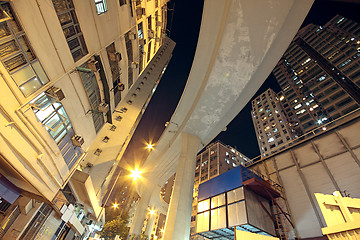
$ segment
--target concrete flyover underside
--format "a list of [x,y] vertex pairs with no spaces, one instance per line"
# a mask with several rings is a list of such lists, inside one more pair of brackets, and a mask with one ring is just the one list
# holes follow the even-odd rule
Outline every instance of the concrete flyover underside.
[[[285,51],[298,30],[311,7],[313,0],[226,0],[205,0],[201,26],[197,47],[193,63],[183,95],[166,129],[157,144],[155,149],[143,165],[144,176],[143,180],[162,187],[168,179],[177,171],[179,157],[181,152],[180,136],[185,133],[190,134],[200,139],[197,149],[199,150],[220,133],[243,108],[259,88],[271,72]],[[166,235],[173,230],[166,228],[165,235],[169,239],[186,239],[187,232],[182,236]],[[171,205],[188,198],[192,201],[192,196],[180,196],[184,199],[171,199],[170,206],[171,212]],[[181,186],[180,182],[189,180],[176,178],[174,188]],[[194,176],[194,169],[191,163],[188,168],[180,171],[192,171],[192,183]],[[167,226],[179,226],[167,222]],[[186,221],[190,222],[190,214]],[[189,211],[191,215],[191,202]],[[193,158],[195,162],[196,152]]]

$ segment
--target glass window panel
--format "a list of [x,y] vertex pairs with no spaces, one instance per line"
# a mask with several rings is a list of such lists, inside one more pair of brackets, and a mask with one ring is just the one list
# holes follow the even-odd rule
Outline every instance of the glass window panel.
[[0,45],[0,57],[3,58],[17,51],[19,51],[19,47],[16,43],[15,40],[12,40],[10,41]]
[[242,201],[237,203],[229,205],[228,206],[228,222],[229,226],[228,227],[238,226],[243,224],[247,224],[247,217],[246,210],[245,201]]
[[65,1],[63,0],[53,0],[53,2],[56,12],[60,12],[68,9],[68,8]]
[[64,108],[62,107],[58,109],[58,113],[59,113],[63,116],[67,118],[67,115]]
[[226,208],[225,206],[214,210],[211,210],[211,230],[214,230],[224,228],[226,227]]
[[36,73],[39,77],[41,82],[43,83],[41,84],[45,84],[49,82],[49,80],[41,65],[39,61],[36,61],[36,62],[32,64],[33,68],[34,68]]
[[33,70],[30,66],[26,66],[18,71],[14,72],[12,75],[13,78],[19,87],[21,85],[30,79],[36,76]]
[[210,206],[210,199],[207,199],[198,203],[198,212],[203,212],[201,211],[209,210]]
[[[41,111],[45,111],[55,100],[54,98],[49,96],[44,93],[42,93],[35,99],[31,102],[31,106],[35,107],[35,109],[41,109]],[[43,119],[38,118],[42,121]],[[51,112],[47,115],[48,116]]]
[[83,35],[81,35],[78,37],[81,43],[83,56],[87,54],[88,53],[87,49]]
[[5,67],[10,71],[11,71],[27,63],[27,62],[23,54],[20,54],[4,62]]
[[62,26],[68,24],[72,22],[72,18],[69,12],[59,15],[58,16],[60,23]]
[[74,10],[70,11],[72,19],[74,24],[77,24],[78,22],[76,14]]
[[242,186],[241,188],[238,188],[228,192],[227,195],[228,200],[228,204],[230,204],[237,201],[245,199],[244,198],[244,194]]
[[14,32],[17,33],[21,31],[22,31],[22,30],[10,7],[11,6],[7,3],[1,5],[2,9],[8,14],[11,19],[7,21],[12,29],[13,29]]
[[75,62],[79,60],[83,55],[81,49],[79,49],[73,52],[72,53],[73,58]]
[[219,206],[225,205],[225,194],[223,194],[225,193],[221,194],[212,198],[211,199],[211,208],[215,208]]
[[74,26],[70,26],[68,27],[63,29],[63,31],[65,35],[66,38],[68,38],[75,35],[76,33]]
[[24,36],[20,37],[19,36],[18,40],[23,50],[26,54],[26,55],[30,61],[34,60],[36,58],[32,51],[30,47],[30,45],[26,37]]
[[3,23],[0,23],[0,38],[4,38],[3,37],[11,35],[10,29],[9,28],[5,22],[1,22]]
[[42,84],[41,83],[38,79],[37,76],[21,86],[20,88],[23,93],[26,97],[30,95],[37,90],[41,88]]
[[58,136],[64,136],[66,133],[66,129],[64,125],[65,124],[62,124],[58,126],[60,127],[56,129],[58,130],[54,131],[49,130],[50,135],[54,138],[54,139],[58,144],[58,140],[60,140],[63,138]]
[[69,41],[68,40],[68,44],[71,51],[72,50],[80,46],[79,40],[76,38],[74,39],[73,39]]
[[200,232],[209,231],[209,211],[202,213],[197,215],[197,230],[198,234]]

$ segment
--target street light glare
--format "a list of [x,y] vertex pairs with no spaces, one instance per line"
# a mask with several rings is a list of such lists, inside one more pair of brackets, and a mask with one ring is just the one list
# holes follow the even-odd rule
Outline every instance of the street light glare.
[[155,214],[155,210],[153,209],[151,209],[150,212],[151,215]]
[[113,205],[113,208],[117,208],[118,206],[117,202],[116,204],[115,202]]
[[150,151],[153,150],[153,145],[150,143],[148,143],[146,148]]
[[135,168],[135,170],[131,170],[131,175],[130,176],[135,180],[137,180],[139,178],[140,179],[141,178],[140,173],[141,175],[141,171],[138,170],[138,168]]

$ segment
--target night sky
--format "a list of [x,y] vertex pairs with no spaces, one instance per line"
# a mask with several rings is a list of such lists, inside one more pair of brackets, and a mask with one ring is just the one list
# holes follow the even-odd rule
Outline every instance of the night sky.
[[[156,143],[165,127],[165,123],[169,121],[179,101],[186,83],[191,67],[196,48],[201,21],[203,1],[199,0],[191,1],[177,0],[173,0],[168,4],[169,9],[176,9],[168,11],[168,27],[171,31],[167,34],[177,43],[172,58],[164,75],[142,118],[126,151],[124,157],[129,163],[138,163],[145,159],[148,153],[145,149],[146,142],[151,142]],[[227,131],[220,133],[214,140],[219,140],[228,145],[235,147],[241,152],[250,158],[254,158],[260,154],[258,148],[256,137],[251,118],[251,100],[231,123],[227,127]],[[302,26],[312,23],[319,25],[323,25],[337,14],[339,14],[347,18],[360,22],[360,13],[359,15],[360,4],[341,1],[334,1],[316,0]],[[271,87],[277,93],[280,89],[272,73],[270,75],[255,95],[253,99],[266,90]]]

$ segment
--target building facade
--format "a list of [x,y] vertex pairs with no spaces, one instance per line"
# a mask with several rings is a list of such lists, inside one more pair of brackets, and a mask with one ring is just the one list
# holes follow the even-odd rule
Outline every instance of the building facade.
[[280,97],[271,89],[269,89],[252,101],[252,119],[254,126],[260,151],[262,156],[265,156],[279,149],[289,143],[293,139],[295,135],[293,130],[287,119],[284,114],[281,102],[286,100],[282,94]]
[[[192,235],[196,233],[196,220],[198,201],[197,202],[198,192],[198,188],[200,184],[209,180],[231,169],[250,161],[250,159],[232,147],[224,144],[219,141],[213,143],[208,145],[205,150],[198,154],[196,158],[196,165],[194,185],[193,198],[191,220],[191,227],[190,234]],[[194,240],[198,237],[194,236]]]
[[166,1],[97,1],[61,0],[46,1],[42,0],[16,0],[14,1],[0,1],[1,24],[0,49],[0,92],[0,142],[1,148],[0,157],[3,199],[1,209],[0,223],[4,230],[0,234],[7,239],[29,239],[33,238],[50,239],[65,237],[69,239],[79,239],[88,237],[93,230],[104,224],[104,210],[102,206],[106,202],[109,180],[127,145],[135,128],[141,117],[171,57],[175,42],[165,37],[166,19]]
[[310,24],[299,31],[287,50],[273,71],[278,82],[288,103],[283,104],[284,112],[296,131],[298,135],[311,131],[325,123],[347,114],[359,107],[360,101],[359,93],[360,89],[360,67],[359,58],[360,54],[359,50],[360,44],[360,24],[351,20],[345,18],[338,15],[322,27],[312,24]]
[[[288,142],[311,132],[316,133],[327,129],[323,125],[336,119],[347,115],[360,107],[360,65],[359,61],[360,51],[360,24],[338,15],[323,26],[310,24],[300,30],[273,71],[281,89],[280,93],[272,93],[271,98],[279,99],[278,104],[268,104],[266,111],[276,111],[277,115],[271,118],[274,123],[267,124],[270,120],[268,113],[261,113],[264,102],[268,101],[264,93],[252,102],[253,121],[261,154],[263,156],[273,153],[277,150],[289,144]],[[277,138],[272,136],[278,129],[279,123],[282,128],[280,133],[288,132],[283,136],[278,133]],[[270,132],[266,132],[266,127],[269,131],[273,124],[277,126]]]

